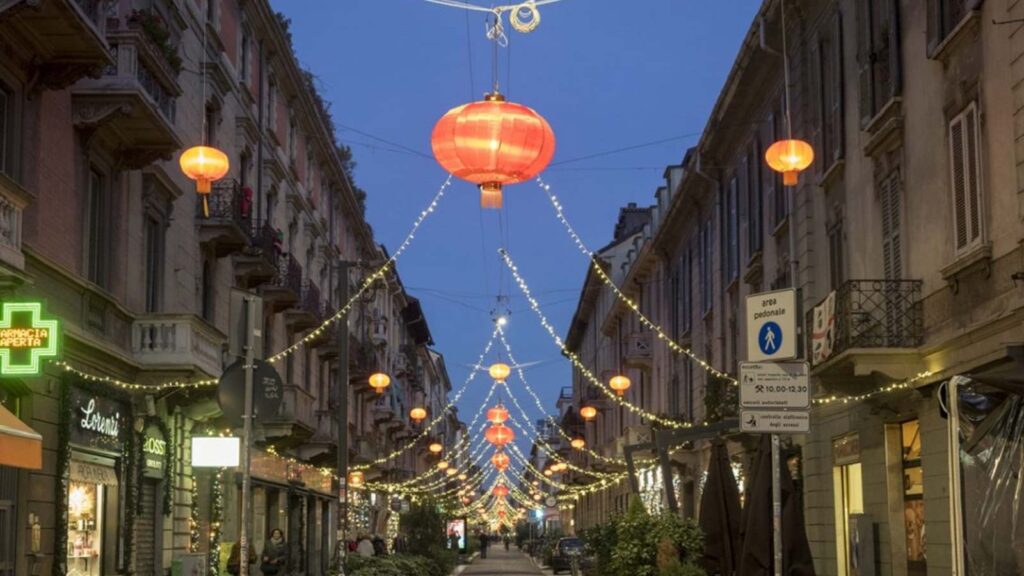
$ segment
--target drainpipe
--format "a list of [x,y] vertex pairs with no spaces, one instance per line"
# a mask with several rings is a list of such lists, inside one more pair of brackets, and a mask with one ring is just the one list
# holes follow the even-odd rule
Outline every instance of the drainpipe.
[[264,43],[261,38],[258,42],[259,79],[258,98],[258,130],[259,134],[257,143],[256,206],[257,219],[255,224],[258,232],[262,226],[263,215],[262,211],[263,205],[263,174],[264,168],[263,163],[264,145],[264,98],[266,79],[266,63],[264,57]]

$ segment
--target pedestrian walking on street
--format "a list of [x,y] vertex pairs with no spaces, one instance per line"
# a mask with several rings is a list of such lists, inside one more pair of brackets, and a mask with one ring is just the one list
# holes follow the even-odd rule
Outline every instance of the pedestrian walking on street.
[[371,541],[373,548],[375,556],[387,556],[388,554],[387,548],[386,544],[384,540],[379,534],[375,534]]
[[289,554],[287,544],[284,538],[283,532],[276,528],[272,530],[270,537],[265,544],[260,567],[262,573],[266,576],[273,576],[279,574],[286,574],[288,569],[288,558]]
[[487,558],[487,550],[489,543],[487,534],[482,531],[479,535],[480,543],[480,558]]

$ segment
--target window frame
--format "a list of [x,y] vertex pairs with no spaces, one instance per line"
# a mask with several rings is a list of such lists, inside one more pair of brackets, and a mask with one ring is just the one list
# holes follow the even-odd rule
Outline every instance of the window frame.
[[726,264],[725,268],[726,274],[726,284],[730,284],[738,279],[739,271],[740,234],[739,229],[739,205],[740,189],[739,174],[733,173],[726,187],[725,196],[726,216],[725,220],[726,228]]
[[[960,256],[970,252],[985,243],[987,234],[984,212],[984,187],[982,155],[981,115],[976,100],[966,106],[949,121],[947,129],[948,147],[950,166],[949,170],[950,196],[953,218],[953,238],[954,254]],[[959,212],[957,196],[957,157],[954,131],[957,124],[961,125],[961,144],[960,159],[963,163],[964,195],[963,215]],[[961,219],[964,220],[964,242],[962,246],[959,236]],[[972,155],[973,157],[973,179],[970,174]],[[973,185],[973,193],[965,188],[969,185]],[[973,152],[969,147],[973,137]]]
[[[109,225],[111,218],[112,173],[102,165],[90,160],[86,164],[85,185],[84,236],[83,247],[84,255],[83,276],[92,283],[106,290],[110,288],[109,258],[111,245]],[[100,257],[104,255],[108,258]]]

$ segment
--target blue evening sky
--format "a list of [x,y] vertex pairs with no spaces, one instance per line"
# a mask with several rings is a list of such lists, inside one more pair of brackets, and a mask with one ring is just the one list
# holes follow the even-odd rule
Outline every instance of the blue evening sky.
[[[569,219],[592,250],[608,243],[620,207],[630,202],[650,205],[666,164],[677,164],[703,127],[760,0],[566,0],[543,8],[540,28],[527,36],[508,29],[512,48],[500,50],[501,87],[510,100],[528,105],[548,118],[558,142],[554,162],[543,176],[563,202]],[[435,162],[373,139],[377,137],[430,155],[430,131],[445,111],[489,90],[492,48],[484,35],[484,14],[409,0],[271,0],[291,19],[295,47],[301,62],[319,77],[323,94],[332,104],[341,140],[352,147],[357,161],[356,180],[368,193],[368,216],[378,240],[394,251],[447,175]],[[541,362],[525,374],[550,411],[562,387],[570,385],[570,367],[510,279],[496,252],[506,244],[550,320],[564,337],[576,304],[588,262],[564,232],[543,192],[532,181],[506,188],[504,211],[480,210],[477,190],[470,184],[456,181],[397,266],[408,291],[422,301],[437,349],[446,356],[455,391],[461,387],[493,328],[489,316],[499,290],[511,297],[510,342],[518,362]],[[468,423],[491,384],[481,373],[459,403],[460,415]],[[671,141],[592,159],[567,162],[585,156],[675,137]],[[509,383],[533,419],[541,415],[516,381]],[[498,343],[486,363],[497,360]],[[506,86],[510,51],[512,76]]]

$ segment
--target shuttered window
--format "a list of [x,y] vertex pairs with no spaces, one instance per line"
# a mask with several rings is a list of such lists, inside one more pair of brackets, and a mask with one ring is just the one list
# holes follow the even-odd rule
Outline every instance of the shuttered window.
[[690,248],[687,248],[681,258],[678,273],[679,297],[679,322],[680,334],[685,334],[690,331],[692,310],[692,299],[691,266]]
[[712,283],[713,253],[713,239],[712,220],[710,217],[705,223],[702,231],[701,242],[701,262],[700,285],[702,304],[702,309],[705,313],[711,310],[713,304]]
[[843,227],[842,220],[837,218],[834,222],[829,225],[828,230],[829,272],[831,290],[838,290],[845,280],[845,267]]
[[763,238],[762,182],[761,168],[762,162],[760,161],[761,153],[760,145],[756,140],[751,147],[749,160],[747,164],[747,180],[748,184],[747,193],[747,211],[748,249],[750,257],[762,250]]
[[9,167],[8,157],[10,148],[11,135],[13,131],[13,118],[11,112],[11,99],[10,94],[0,83],[0,173],[8,174],[12,173]]
[[900,90],[900,65],[898,15],[898,4],[896,0],[861,0],[855,4],[858,8],[857,17],[857,50],[860,116],[862,125],[869,123]]
[[903,270],[902,262],[901,215],[901,180],[899,170],[894,170],[880,182],[880,200],[882,216],[882,226],[883,266],[884,278],[890,280],[901,279]]
[[726,226],[727,258],[726,279],[729,283],[737,278],[739,266],[739,232],[738,228],[739,222],[738,206],[739,188],[738,177],[734,175],[730,180],[726,194]]
[[972,103],[951,121],[949,127],[949,142],[953,209],[954,215],[955,247],[957,254],[983,243],[983,222],[981,214],[981,188],[978,114],[976,103]]
[[821,172],[825,172],[837,161],[843,157],[843,96],[842,33],[841,14],[837,11],[829,23],[825,24],[819,32],[818,40],[812,51],[815,64],[816,106],[818,119],[817,134],[821,161],[819,165]]
[[928,52],[929,56],[933,55],[938,46],[948,37],[967,16],[971,11],[980,9],[983,0],[927,0],[928,22]]

